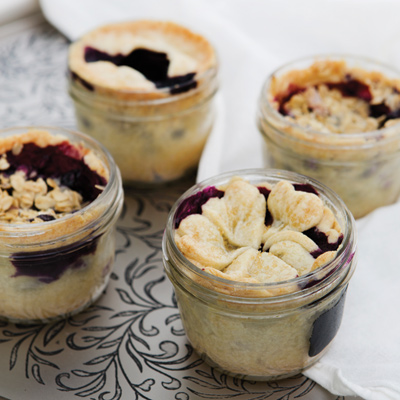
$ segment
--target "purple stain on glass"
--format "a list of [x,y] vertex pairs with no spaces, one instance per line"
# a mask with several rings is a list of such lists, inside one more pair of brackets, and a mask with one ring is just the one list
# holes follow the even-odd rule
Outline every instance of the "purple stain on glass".
[[214,186],[210,186],[194,194],[183,200],[181,204],[178,207],[176,212],[174,221],[175,225],[175,229],[178,229],[181,221],[190,215],[195,214],[202,214],[202,205],[206,203],[210,198],[221,198],[224,196],[224,192],[218,189]]
[[317,355],[326,348],[336,335],[339,329],[342,319],[347,288],[343,292],[337,303],[331,308],[320,315],[314,322],[310,339],[309,356],[313,357]]
[[18,252],[11,255],[10,260],[16,269],[16,273],[12,277],[27,276],[36,278],[41,282],[46,283],[50,283],[60,278],[67,269],[78,269],[84,266],[83,256],[89,255],[95,252],[98,242],[99,236],[88,241],[74,244],[47,251],[23,252]]
[[267,204],[266,205],[266,212],[264,222],[266,226],[268,226],[272,225],[273,221],[273,218],[268,208],[268,199],[269,195],[271,192],[272,191],[265,187],[257,187],[257,188],[259,191],[265,198]]
[[315,258],[324,253],[328,251],[336,251],[342,242],[343,240],[343,234],[341,234],[336,242],[330,243],[326,234],[320,231],[316,227],[309,229],[302,233],[308,237],[316,243],[319,249],[310,254]]
[[6,153],[7,160],[10,166],[4,173],[10,175],[16,171],[21,170],[25,172],[27,176],[33,175],[37,178],[42,177],[43,179],[50,178],[58,178],[61,184],[66,186],[82,195],[84,201],[94,201],[102,191],[96,187],[98,185],[103,186],[107,183],[105,179],[89,168],[82,158],[78,150],[73,146],[67,142],[63,142],[57,145],[51,145],[44,147],[40,147],[33,143],[24,144],[23,148],[19,154],[13,154],[12,149]]
[[127,66],[136,70],[143,74],[146,78],[154,83],[157,88],[170,88],[170,93],[175,94],[185,92],[197,86],[197,83],[194,79],[195,73],[190,73],[180,76],[168,77],[168,70],[170,62],[166,53],[153,51],[143,48],[138,48],[126,55],[120,54],[112,55],[88,46],[84,50],[84,55],[85,61],[89,63],[101,61],[107,61],[119,66]]

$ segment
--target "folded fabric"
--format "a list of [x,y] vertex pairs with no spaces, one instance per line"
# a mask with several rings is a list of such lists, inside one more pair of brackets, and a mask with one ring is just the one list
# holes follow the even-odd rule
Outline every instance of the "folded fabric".
[[26,16],[35,11],[39,10],[39,5],[38,0],[1,0],[0,5],[0,25],[6,24],[18,19]]
[[[294,59],[315,54],[351,54],[369,56],[379,61],[400,67],[400,54],[398,48],[400,4],[395,0],[327,0],[323,2],[316,0],[283,0],[279,1],[239,0],[150,0],[144,1],[104,0],[40,0],[45,15],[51,23],[72,40],[98,25],[121,20],[144,18],[173,20],[203,34],[215,45],[220,61],[220,90],[217,122],[204,151],[198,173],[198,181],[229,170],[262,166],[261,139],[255,124],[257,102],[263,81],[278,66]],[[350,283],[342,327],[328,353],[315,365],[306,371],[306,375],[336,395],[357,395],[370,400],[400,399],[400,325],[397,296],[400,278],[399,258],[397,248],[397,223],[400,219],[400,203],[377,210],[359,222],[359,260],[356,272]]]

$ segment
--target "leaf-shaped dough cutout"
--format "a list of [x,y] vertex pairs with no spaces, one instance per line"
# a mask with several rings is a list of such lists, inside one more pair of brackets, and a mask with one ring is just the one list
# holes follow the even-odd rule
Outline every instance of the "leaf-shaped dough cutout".
[[280,181],[273,188],[268,198],[268,207],[274,219],[282,221],[286,225],[297,231],[302,232],[316,226],[322,219],[324,207],[322,200],[315,194],[302,191],[296,191],[293,186],[293,185],[286,181]]
[[265,251],[269,249],[273,244],[283,241],[289,241],[297,243],[303,247],[307,251],[310,253],[317,251],[319,248],[317,244],[312,240],[301,232],[286,230],[272,234],[265,243],[263,249]]
[[297,271],[300,276],[310,272],[313,266],[315,260],[313,256],[303,247],[299,244],[295,242],[291,241],[279,241],[271,246],[269,252],[274,255],[278,257],[297,270]]
[[328,243],[336,243],[341,235],[341,228],[333,214],[333,213],[329,208],[325,207],[322,219],[316,227],[319,231],[324,233],[327,237]]
[[187,217],[181,222],[179,227],[175,233],[175,241],[179,249],[184,255],[198,266],[203,267],[209,266],[221,270],[231,263],[235,257],[245,251],[245,247],[233,250],[227,250],[225,246],[225,241],[217,227],[203,215],[198,214],[194,214]]
[[241,280],[241,278],[252,278],[261,283],[278,282],[294,278],[298,276],[297,271],[289,265],[277,257],[269,253],[263,252],[261,253],[254,249],[249,249],[239,256],[224,270],[225,274],[230,276],[230,279]]
[[229,243],[238,247],[249,246],[255,249],[259,248],[261,243],[261,239],[265,229],[264,220],[265,220],[266,204],[265,198],[255,186],[245,181],[241,178],[237,177],[232,179],[226,188],[224,198],[211,198],[202,208],[203,215],[215,224],[220,230]]
[[284,281],[295,278],[299,275],[295,269],[282,260],[270,253],[263,252],[258,254],[258,257],[256,257],[255,262],[250,266],[249,270],[249,274],[260,282],[277,282]]
[[311,271],[313,271],[328,263],[333,260],[336,255],[337,252],[335,251],[327,251],[316,258],[312,266]]

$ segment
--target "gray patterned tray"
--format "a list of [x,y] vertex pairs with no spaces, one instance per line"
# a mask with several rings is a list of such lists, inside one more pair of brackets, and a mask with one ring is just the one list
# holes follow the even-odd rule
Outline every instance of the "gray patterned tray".
[[[118,224],[116,265],[105,293],[97,303],[77,316],[48,325],[24,326],[0,322],[0,395],[10,399],[68,399],[75,398],[112,400],[123,399],[170,399],[183,400],[192,399],[283,400],[296,399],[341,400],[345,399],[330,394],[310,380],[302,376],[275,383],[254,383],[231,378],[212,369],[193,352],[184,335],[172,288],[163,271],[161,259],[161,238],[168,211],[175,200],[193,181],[186,181],[170,187],[151,191],[127,191],[123,213]],[[66,57],[68,41],[40,19],[26,24],[24,29],[0,39],[0,113],[1,127],[28,125],[56,125],[68,128],[75,128],[72,105],[66,93]]]

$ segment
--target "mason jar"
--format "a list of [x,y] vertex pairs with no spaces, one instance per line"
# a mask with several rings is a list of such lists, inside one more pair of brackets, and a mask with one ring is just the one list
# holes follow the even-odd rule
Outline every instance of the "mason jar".
[[[356,219],[362,217],[379,207],[395,203],[400,193],[400,126],[399,122],[400,110],[399,96],[400,90],[400,73],[377,62],[362,58],[346,56],[325,57],[319,56],[296,61],[282,67],[272,73],[267,79],[260,93],[257,120],[258,127],[264,140],[264,165],[268,167],[289,170],[312,177],[331,187],[344,201]],[[313,121],[308,124],[300,124],[298,119],[282,114],[282,108],[279,104],[279,97],[287,99],[311,86],[321,83],[344,90],[347,83],[361,82],[360,87],[353,87],[343,95],[344,102],[348,102],[350,98],[366,99],[367,114],[364,119],[355,113],[350,115],[342,110],[338,111],[339,115],[332,115],[319,104],[319,93],[309,102],[314,102],[312,112],[322,114],[330,114],[320,117],[328,119],[330,124],[337,123],[339,127],[336,133],[325,129],[324,124]],[[340,124],[347,119],[351,124],[354,114],[365,131],[358,130],[356,123],[347,131],[340,128]],[[363,92],[369,86],[370,94]],[[384,89],[379,87],[382,82]]]
[[[214,177],[192,187],[177,200],[169,215],[163,239],[163,259],[165,270],[174,287],[181,318],[188,340],[201,357],[213,367],[230,375],[245,379],[267,381],[293,376],[312,365],[326,353],[339,328],[342,318],[347,288],[356,265],[356,236],[354,219],[343,202],[331,189],[308,177],[285,171],[256,169],[231,172]],[[211,187],[224,187],[233,176],[240,176],[255,185],[267,182],[273,184],[283,180],[298,184],[311,184],[336,218],[343,232],[343,241],[334,258],[320,268],[299,277],[274,283],[258,283],[234,281],[210,274],[192,263],[179,250],[174,239],[177,211],[182,203],[192,195]]]
[[[76,168],[69,168],[69,164],[78,162],[76,154],[83,152],[85,165],[94,166],[101,175],[104,187],[99,188],[99,195],[79,209],[64,213],[58,219],[48,214],[50,209],[24,222],[21,218],[6,220],[4,209],[1,214],[0,227],[0,318],[19,323],[45,323],[78,313],[99,298],[106,286],[114,264],[115,248],[115,225],[121,210],[123,201],[122,185],[119,171],[113,159],[107,150],[95,140],[81,133],[54,127],[37,128],[11,128],[0,131],[0,147],[4,156],[9,142],[18,142],[19,146],[14,146],[8,151],[18,155],[22,148],[33,143],[41,148],[50,149],[45,156],[38,156],[33,149],[31,154],[22,157],[21,165],[12,167],[10,171],[21,170],[32,176],[31,180],[19,184],[33,187],[39,178],[54,186],[56,180],[67,182],[77,178],[76,185],[87,188],[90,183],[87,173]],[[36,157],[35,165],[46,166],[46,172],[52,171],[48,177],[31,168],[30,161]],[[8,172],[2,175],[2,197],[13,190],[8,185],[4,187]],[[62,179],[57,174],[57,168],[65,169]],[[59,197],[63,195],[64,187],[60,185]]]
[[[198,165],[204,146],[213,126],[216,114],[215,97],[217,90],[217,76],[218,66],[214,49],[206,39],[197,35],[192,40],[199,46],[198,55],[204,58],[200,51],[205,52],[210,59],[204,69],[193,74],[189,81],[178,82],[172,87],[159,87],[147,90],[128,86],[115,88],[107,80],[107,75],[102,82],[91,81],[92,75],[85,76],[79,69],[82,64],[74,61],[81,56],[82,49],[80,43],[106,29],[117,32],[122,29],[129,33],[133,31],[138,34],[143,30],[158,30],[160,26],[182,34],[185,38],[192,37],[193,33],[181,26],[164,22],[135,21],[98,28],[70,47],[68,90],[74,105],[77,125],[79,129],[100,141],[110,152],[119,166],[124,184],[130,186],[152,186],[177,180],[194,172]],[[188,44],[182,39],[183,52]],[[133,33],[131,40],[135,40]],[[112,40],[117,40],[114,35]]]

